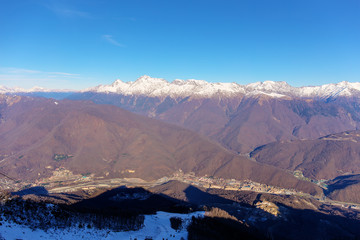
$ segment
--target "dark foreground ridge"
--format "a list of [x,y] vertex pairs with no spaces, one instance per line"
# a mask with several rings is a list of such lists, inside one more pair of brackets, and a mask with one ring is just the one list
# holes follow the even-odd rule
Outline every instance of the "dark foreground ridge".
[[[26,189],[11,195],[3,193],[2,198],[2,219],[7,219],[36,228],[45,229],[50,227],[63,228],[74,226],[84,226],[90,228],[107,228],[114,231],[135,230],[141,228],[144,220],[144,214],[152,214],[159,211],[186,213],[198,210],[206,210],[206,218],[193,218],[188,227],[188,239],[247,239],[359,239],[360,233],[360,212],[355,210],[328,206],[314,200],[292,196],[286,196],[240,191],[229,191],[218,189],[212,189],[206,190],[176,181],[172,181],[161,185],[147,189],[137,187],[133,188],[122,187],[106,190],[99,190],[91,195],[83,191],[64,194],[49,194],[43,189]],[[172,226],[179,227],[180,222],[172,218]]]

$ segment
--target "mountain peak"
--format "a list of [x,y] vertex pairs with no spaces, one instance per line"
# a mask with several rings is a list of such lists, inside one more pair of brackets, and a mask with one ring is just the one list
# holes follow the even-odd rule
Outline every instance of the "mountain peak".
[[121,81],[123,80],[118,79],[116,80],[112,83],[113,86],[118,85],[125,82]]
[[251,83],[245,86],[253,87],[266,86],[290,86],[287,82],[283,81],[275,81],[267,80],[267,81]]
[[133,83],[168,83],[165,79],[159,78],[154,78],[147,75],[144,75],[140,77]]
[[260,92],[272,95],[273,97],[278,96],[291,95],[296,94],[296,88],[295,88],[291,86],[287,83],[283,81],[265,81],[263,82],[259,82],[253,83],[246,85],[247,91],[248,92],[250,92],[250,95],[256,95],[258,91],[259,92]]

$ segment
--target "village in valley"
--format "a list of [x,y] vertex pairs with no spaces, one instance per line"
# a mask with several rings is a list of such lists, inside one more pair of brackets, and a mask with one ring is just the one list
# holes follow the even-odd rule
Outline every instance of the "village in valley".
[[[71,192],[79,190],[82,190],[86,191],[98,188],[109,188],[124,185],[132,187],[136,186],[149,187],[162,184],[172,180],[176,180],[182,182],[207,189],[219,189],[237,191],[249,191],[276,194],[283,194],[287,195],[296,194],[304,194],[291,189],[285,189],[255,182],[248,180],[242,180],[218,178],[211,176],[196,176],[194,172],[185,173],[180,169],[171,176],[161,178],[155,181],[145,181],[139,178],[114,178],[98,177],[91,173],[81,174],[75,174],[69,170],[62,167],[54,169],[52,177],[37,180],[33,183],[13,180],[5,177],[0,179],[2,189],[22,189],[30,187],[41,186],[49,190],[49,192]],[[127,169],[123,172],[132,173],[136,171]]]
[[[92,173],[79,174],[75,174],[69,170],[62,167],[55,168],[51,177],[41,179],[34,182],[26,182],[14,179],[4,176],[0,179],[0,184],[1,190],[14,191],[18,191],[30,188],[39,187],[43,187],[50,193],[69,193],[77,191],[84,191],[90,193],[94,192],[99,189],[108,189],[120,186],[149,188],[163,184],[173,180],[180,181],[198,187],[206,189],[219,189],[231,191],[247,191],[280,195],[295,195],[304,197],[313,198],[324,203],[354,209],[360,209],[360,204],[349,203],[334,201],[323,196],[319,197],[314,197],[309,194],[297,191],[293,189],[287,189],[268,185],[248,180],[227,179],[210,176],[196,176],[194,172],[185,173],[180,169],[170,176],[161,178],[153,181],[146,181],[142,179],[134,177],[120,178],[108,178],[106,172],[105,176],[96,176]],[[123,173],[134,174],[135,170],[125,169]]]

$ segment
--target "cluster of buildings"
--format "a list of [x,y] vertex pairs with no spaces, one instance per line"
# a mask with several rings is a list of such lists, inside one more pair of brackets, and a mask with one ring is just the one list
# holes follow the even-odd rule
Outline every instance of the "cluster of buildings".
[[227,190],[242,191],[250,191],[267,193],[278,194],[288,194],[286,195],[295,194],[300,194],[294,190],[290,189],[286,189],[272,186],[251,181],[252,180],[241,180],[231,179],[217,178],[210,176],[205,176],[199,177],[192,173],[184,173],[180,170],[175,173],[171,179],[181,181],[193,185],[205,188],[211,188]]

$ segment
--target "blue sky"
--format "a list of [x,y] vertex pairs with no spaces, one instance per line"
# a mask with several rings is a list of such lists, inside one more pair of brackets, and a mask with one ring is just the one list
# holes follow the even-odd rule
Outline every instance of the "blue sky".
[[318,85],[343,81],[355,82],[360,80],[360,0],[241,0],[235,1],[189,0],[62,0],[0,0],[0,85],[30,88],[34,85],[52,88],[80,89],[101,84],[110,84],[116,79],[132,82],[142,75],[164,78],[171,81],[177,78],[184,79],[201,79],[211,82],[236,82],[242,84],[265,80],[285,81],[295,86]]

